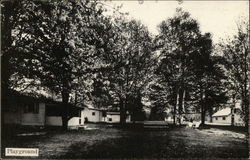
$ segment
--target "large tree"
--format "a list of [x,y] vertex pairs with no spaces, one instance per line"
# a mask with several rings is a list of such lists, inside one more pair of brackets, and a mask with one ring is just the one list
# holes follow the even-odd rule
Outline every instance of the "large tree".
[[151,103],[151,108],[150,117],[148,117],[152,120],[164,120],[166,116],[168,110],[172,109],[173,104],[171,103],[172,101],[171,88],[165,80],[165,79],[159,76],[155,76],[154,81],[153,81],[149,84],[148,91],[148,96]]
[[[9,36],[14,39],[11,48],[15,49],[16,54],[17,52],[18,61],[12,55],[12,59],[16,60],[21,69],[15,71],[20,78],[26,78],[39,80],[42,86],[46,87],[50,90],[60,95],[63,103],[63,112],[62,117],[63,127],[67,129],[67,122],[70,118],[68,104],[73,87],[76,88],[85,83],[82,81],[89,80],[90,82],[91,75],[97,67],[95,61],[97,59],[99,52],[97,48],[99,48],[102,41],[97,31],[101,30],[106,27],[104,24],[106,20],[102,14],[103,8],[95,1],[40,1],[22,1],[22,9],[23,13],[20,17],[20,22],[12,28],[12,32]],[[6,58],[3,63],[9,63]],[[10,78],[5,80],[10,81]]]
[[153,69],[154,63],[152,51],[153,51],[152,39],[146,27],[139,22],[135,20],[129,20],[123,15],[118,15],[113,18],[113,25],[112,34],[115,35],[111,37],[106,45],[110,48],[106,48],[102,58],[102,62],[110,65],[110,69],[103,72],[103,77],[106,77],[109,83],[109,91],[113,98],[114,103],[118,103],[119,105],[121,117],[120,121],[123,125],[126,121],[126,113],[128,109],[133,110],[132,108],[127,106],[133,102],[131,101],[141,99],[141,93],[147,84],[151,79],[151,74]]
[[24,6],[27,2],[25,1],[20,1],[15,0],[11,1],[5,1],[1,2],[1,87],[2,93],[3,95],[7,93],[7,91],[10,87],[12,85],[10,81],[10,77],[14,74],[20,69],[20,70],[24,69],[18,65],[20,60],[17,54],[18,54],[14,47],[13,47],[15,39],[15,37],[13,37],[13,33],[16,27],[21,26],[19,27],[24,27],[24,25],[22,22],[22,17],[27,15],[25,14],[28,14],[23,10]]
[[225,62],[226,73],[228,77],[229,87],[227,88],[231,91],[231,96],[234,100],[233,99],[234,103],[237,98],[241,99],[242,105],[241,103],[243,113],[242,116],[244,117],[245,125],[248,126],[249,120],[249,98],[250,93],[249,88],[249,78],[250,72],[249,67],[250,63],[249,48],[249,23],[247,20],[243,21],[239,22],[238,27],[237,34],[236,34],[230,39],[225,42],[221,42],[220,44],[220,48],[225,59],[226,64]]
[[224,71],[222,67],[222,57],[213,52],[213,48],[211,36],[209,33],[203,35],[199,35],[199,37],[196,44],[199,49],[191,54],[192,60],[194,77],[193,82],[193,86],[195,89],[192,94],[197,98],[199,106],[201,113],[201,124],[205,124],[205,117],[207,112],[212,116],[214,109],[220,107],[220,103],[226,103],[227,99],[226,94],[225,84],[226,78]]
[[[160,34],[157,36],[156,41],[161,52],[161,56],[159,68],[157,70],[156,74],[161,75],[167,84],[168,90],[173,95],[175,96],[175,104],[173,108],[173,118],[175,123],[178,118],[180,121],[181,113],[194,111],[201,112],[202,125],[204,124],[206,111],[209,111],[211,115],[214,109],[212,108],[217,106],[221,103],[225,102],[225,90],[223,90],[223,86],[222,79],[225,78],[220,63],[221,62],[219,57],[213,55],[213,47],[211,37],[209,33],[202,34],[200,31],[198,22],[192,18],[189,13],[185,12],[178,8],[176,14],[174,17],[162,22],[159,26],[160,30]],[[170,96],[169,102],[171,102],[172,96]],[[180,117],[176,117],[177,114]]]
[[198,35],[200,35],[199,25],[196,20],[190,17],[189,13],[182,11],[182,9],[178,8],[175,16],[164,21],[159,25],[160,32],[156,40],[160,49],[162,56],[161,63],[157,73],[163,75],[165,80],[168,84],[174,91],[173,92],[176,98],[174,110],[174,122],[175,124],[176,114],[181,115],[185,107],[185,97],[190,86],[189,81],[190,77],[192,77],[191,62],[190,56],[193,52],[197,50],[197,46],[195,45],[197,40]]

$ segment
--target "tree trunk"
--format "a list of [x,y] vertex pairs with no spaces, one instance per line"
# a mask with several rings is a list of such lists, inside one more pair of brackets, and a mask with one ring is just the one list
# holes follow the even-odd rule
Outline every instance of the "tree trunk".
[[209,114],[210,118],[210,123],[214,122],[212,120],[212,114],[211,113]]
[[[133,108],[133,112],[132,116],[133,114],[133,118],[132,121],[134,125],[135,123],[135,112]],[[131,116],[131,118],[132,118],[132,117]]]
[[201,125],[204,125],[205,123],[205,115],[206,111],[205,113],[205,107],[201,107],[203,108],[203,110],[201,114]]
[[179,102],[178,107],[179,105],[178,112],[178,121],[180,122],[177,122],[181,125],[182,112],[183,114],[185,99],[184,101],[185,97],[185,90],[184,89],[180,89],[179,92]]
[[235,94],[233,94],[233,105],[231,107],[231,126],[234,126],[234,110],[236,101],[235,98]]
[[125,100],[122,100],[120,106],[120,124],[123,125],[126,123],[126,104]]
[[179,89],[179,97],[178,110],[178,124],[181,125],[181,121],[182,107],[182,96],[183,98],[182,93],[183,95],[182,89]]
[[185,95],[186,93],[184,89],[183,91],[183,92],[182,96],[183,94],[182,99],[182,111],[185,111]]
[[69,111],[68,105],[69,97],[69,91],[68,93],[67,89],[63,89],[62,94],[63,109],[62,118],[62,126],[63,130],[67,130],[68,129],[68,125]]
[[176,105],[174,107],[173,122],[173,124],[176,125],[176,113],[179,103],[179,88],[176,93]]
[[247,99],[247,97],[244,97],[247,95],[243,92],[247,92],[248,91],[243,91],[242,96],[242,108],[244,115],[243,114],[244,118],[245,126],[247,129],[249,122],[249,103]]
[[204,94],[202,89],[201,88],[200,94],[200,98],[201,112],[201,125],[204,125],[205,123],[205,111],[204,98]]
[[245,126],[247,129],[249,126],[249,99],[250,97],[246,98],[246,103],[245,101],[246,105],[245,103],[246,110],[246,114],[244,115],[246,115],[246,119]]

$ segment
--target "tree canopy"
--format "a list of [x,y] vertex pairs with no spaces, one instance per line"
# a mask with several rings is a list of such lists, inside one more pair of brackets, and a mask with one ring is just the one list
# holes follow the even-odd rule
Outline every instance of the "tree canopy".
[[239,27],[238,34],[228,42],[221,43],[219,48],[215,48],[210,33],[201,33],[198,21],[192,18],[190,14],[177,7],[175,16],[162,21],[159,25],[159,34],[155,36],[151,34],[146,26],[137,20],[129,18],[126,14],[120,12],[119,7],[110,15],[106,14],[106,8],[102,2],[85,0],[81,1],[30,1],[26,0],[20,1],[15,0],[2,2],[2,51],[2,68],[1,73],[3,78],[1,83],[4,95],[10,89],[21,87],[26,80],[31,85],[44,87],[49,92],[57,95],[63,103],[62,121],[65,128],[70,117],[69,110],[69,103],[76,105],[82,105],[87,101],[92,101],[96,108],[118,106],[121,116],[121,124],[125,123],[127,110],[135,117],[142,117],[143,103],[144,98],[150,99],[152,110],[152,119],[164,119],[168,111],[173,115],[174,123],[178,120],[180,123],[181,115],[190,112],[200,112],[203,124],[208,111],[211,116],[218,107],[229,100],[226,96],[240,97],[242,99],[244,115],[248,114],[249,98],[249,87],[248,82],[249,68],[249,24],[242,23]]

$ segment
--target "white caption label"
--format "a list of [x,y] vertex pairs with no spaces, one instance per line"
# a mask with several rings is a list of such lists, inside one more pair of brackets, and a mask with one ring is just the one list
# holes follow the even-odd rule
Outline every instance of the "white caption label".
[[39,154],[39,149],[35,148],[5,148],[5,156],[38,156]]

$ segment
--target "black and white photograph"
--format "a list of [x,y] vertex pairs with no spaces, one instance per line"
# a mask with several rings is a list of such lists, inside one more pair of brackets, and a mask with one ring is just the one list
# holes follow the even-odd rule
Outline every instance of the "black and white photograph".
[[1,29],[0,61],[1,67],[1,118],[0,159],[187,159],[249,159],[249,118],[250,84],[249,0],[105,0],[0,0]]

